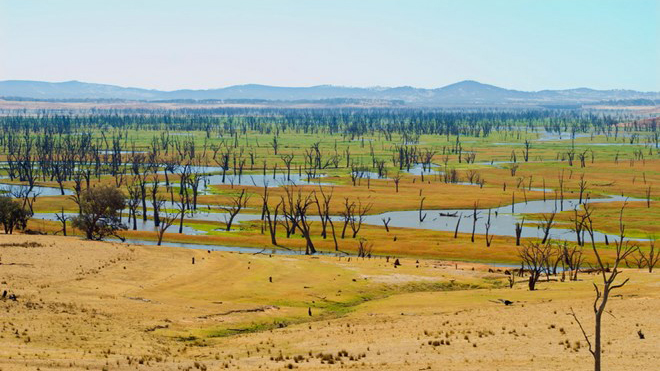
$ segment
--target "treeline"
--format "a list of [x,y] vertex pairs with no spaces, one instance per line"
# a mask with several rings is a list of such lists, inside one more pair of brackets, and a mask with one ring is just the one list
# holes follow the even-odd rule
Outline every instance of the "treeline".
[[399,108],[330,108],[300,109],[278,108],[183,108],[175,110],[141,109],[125,109],[120,111],[91,109],[88,114],[60,114],[48,111],[41,111],[35,114],[16,114],[0,117],[0,130],[7,132],[33,132],[67,134],[102,129],[162,130],[179,131],[204,131],[209,135],[251,131],[266,134],[283,132],[339,134],[353,136],[371,135],[381,133],[390,136],[394,134],[421,135],[461,135],[484,137],[495,131],[508,130],[537,130],[541,127],[550,132],[568,132],[581,133],[593,131],[597,133],[612,132],[616,130],[633,130],[656,131],[656,123],[637,122],[620,129],[616,124],[631,118],[571,110],[450,110]]

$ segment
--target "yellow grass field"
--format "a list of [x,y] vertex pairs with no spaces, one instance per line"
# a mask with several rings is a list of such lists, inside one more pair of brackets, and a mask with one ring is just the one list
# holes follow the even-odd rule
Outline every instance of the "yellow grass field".
[[[479,264],[446,262],[427,259],[401,258],[399,268],[384,258],[365,259],[323,256],[285,256],[212,252],[186,249],[83,241],[73,237],[2,235],[0,239],[0,289],[17,295],[17,300],[0,299],[0,370],[102,370],[151,370],[280,369],[325,370],[329,369],[406,370],[546,370],[590,368],[591,358],[576,322],[567,314],[572,307],[592,334],[590,306],[594,296],[592,282],[599,277],[581,273],[577,282],[541,281],[537,291],[527,292],[525,278],[519,278],[513,289],[508,288],[505,268],[490,268]],[[660,322],[654,312],[660,305],[660,281],[656,273],[627,269],[620,276],[631,281],[613,294],[604,321],[604,368],[615,370],[650,370],[656,366],[660,332]],[[515,304],[505,307],[498,299],[512,300]]]

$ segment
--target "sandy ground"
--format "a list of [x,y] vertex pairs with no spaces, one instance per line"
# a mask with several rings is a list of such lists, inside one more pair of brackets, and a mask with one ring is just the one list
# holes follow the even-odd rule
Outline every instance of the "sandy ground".
[[[591,334],[593,315],[589,310],[593,298],[592,277],[583,273],[579,282],[542,282],[538,291],[527,292],[525,282],[520,282],[512,289],[502,287],[506,276],[483,266],[401,258],[402,267],[394,268],[392,259],[353,259],[330,257],[279,257],[92,242],[66,237],[0,235],[0,288],[18,296],[17,300],[0,300],[0,370],[123,369],[183,370],[206,369],[333,369],[340,368],[382,370],[590,370],[591,357],[577,325],[568,313],[573,307]],[[621,275],[632,280],[611,299],[604,321],[604,368],[612,370],[649,370],[657,368],[660,348],[660,280],[657,273],[628,270]],[[497,299],[511,299],[515,304],[505,307]]]

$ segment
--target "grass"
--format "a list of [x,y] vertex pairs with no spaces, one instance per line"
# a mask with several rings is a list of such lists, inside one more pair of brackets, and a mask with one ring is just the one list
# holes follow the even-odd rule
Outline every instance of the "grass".
[[[572,308],[588,324],[595,275],[581,274],[577,282],[540,281],[538,291],[528,292],[524,278],[509,290],[502,272],[488,273],[488,266],[423,259],[400,258],[401,266],[395,268],[390,260],[352,258],[254,255],[82,241],[62,236],[3,236],[8,245],[2,247],[3,263],[22,263],[2,266],[9,289],[19,295],[19,302],[0,301],[6,335],[0,338],[0,366],[5,367],[92,369],[105,367],[174,370],[178,368],[206,368],[279,369],[290,364],[312,369],[347,366],[360,369],[395,367],[419,369],[439,363],[454,369],[480,369],[486,364],[505,370],[549,367],[555,369],[568,362],[587,368],[589,361],[579,329],[566,313]],[[632,279],[607,305],[613,314],[605,322],[605,359],[608,365],[620,370],[651,369],[653,348],[628,346],[637,339],[636,330],[652,335],[658,328],[656,317],[645,315],[658,305],[657,277],[641,270],[623,270],[620,279]],[[503,306],[497,299],[513,300],[513,306]],[[34,245],[26,255],[24,244]]]
[[[554,191],[533,191],[528,188],[559,189],[559,176],[563,173],[564,198],[578,198],[581,177],[588,183],[585,195],[594,198],[621,195],[644,199],[650,188],[652,203],[660,199],[653,185],[660,183],[660,161],[653,149],[623,143],[620,137],[615,146],[592,146],[588,144],[616,141],[601,135],[564,141],[532,142],[529,162],[524,162],[521,145],[526,139],[535,140],[539,134],[523,130],[493,132],[487,137],[460,136],[463,149],[476,153],[476,163],[467,163],[454,153],[441,154],[456,144],[456,136],[423,135],[416,147],[437,149],[433,161],[440,170],[456,169],[463,180],[472,172],[485,181],[484,187],[445,183],[437,176],[414,176],[404,172],[397,193],[392,179],[361,180],[359,185],[353,186],[349,176],[350,170],[343,160],[338,168],[331,167],[321,170],[326,176],[322,181],[332,183],[333,200],[329,206],[332,214],[341,213],[345,198],[371,204],[370,214],[394,211],[418,209],[423,196],[425,209],[471,209],[476,202],[480,208],[508,205],[513,201],[552,199],[560,196]],[[390,177],[400,171],[391,163],[392,149],[403,140],[396,134],[390,141],[379,135],[368,135],[355,142],[352,137],[322,133],[284,132],[279,137],[280,149],[277,156],[270,145],[272,135],[253,132],[243,133],[239,139],[240,146],[251,148],[258,160],[254,164],[246,163],[246,173],[262,173],[263,161],[267,163],[269,175],[275,165],[280,173],[284,168],[280,155],[294,153],[292,174],[303,164],[303,151],[317,141],[325,154],[342,153],[349,149],[354,163],[370,165],[373,157],[386,161],[386,169]],[[513,263],[518,260],[516,248],[512,238],[496,236],[490,249],[486,249],[481,235],[473,245],[465,233],[453,240],[453,233],[393,228],[390,233],[384,233],[382,226],[364,226],[359,235],[373,243],[375,254]],[[264,248],[271,247],[269,236],[260,234],[260,225],[255,222],[240,223],[231,234],[220,230],[225,225],[219,216],[215,222],[186,220],[185,224],[207,233],[199,236],[184,236],[174,233],[175,225],[165,235],[166,241]],[[251,196],[248,206],[251,212],[260,212],[262,188],[250,186],[212,185],[212,194],[199,196],[198,204],[222,205],[229,203],[229,197],[244,187]],[[649,210],[630,204],[628,229],[630,237],[643,238],[656,234],[660,226],[654,207]],[[78,211],[75,203],[68,196],[38,197],[34,206],[36,212]],[[616,206],[597,206],[595,229],[613,233],[617,229],[612,219]],[[127,135],[143,151],[160,132],[127,130]],[[565,161],[557,161],[574,146],[576,152],[593,149],[594,159],[592,163],[590,152],[583,168],[578,160],[571,166]],[[318,223],[313,223],[314,244],[321,250],[334,251],[333,242],[319,238]],[[287,240],[280,230],[278,241],[288,249],[302,249],[305,243],[296,236]],[[52,232],[59,229],[57,223],[31,222],[29,227]],[[270,203],[273,208],[285,194],[283,187],[270,189]],[[127,231],[126,237],[156,240],[155,233]],[[339,240],[341,251],[357,251],[357,240]],[[510,161],[513,151],[518,159],[516,175],[511,175],[510,164],[497,164],[497,161]],[[200,146],[206,140],[204,132],[189,132]],[[91,184],[115,182],[110,176],[94,179]],[[201,160],[209,165],[216,165],[208,150]],[[566,224],[571,216],[565,211],[558,216],[558,222]],[[306,192],[319,191],[318,186],[300,186]],[[645,148],[645,158],[640,160],[634,151]],[[220,138],[210,138],[206,146],[219,143]],[[161,196],[168,198],[165,187],[161,187]],[[170,175],[171,182],[178,182],[178,176]],[[56,186],[56,182],[45,182],[41,185]],[[66,187],[73,188],[73,182],[67,182]],[[310,215],[317,214],[316,208],[312,208]],[[330,186],[324,186],[325,192],[330,192]]]

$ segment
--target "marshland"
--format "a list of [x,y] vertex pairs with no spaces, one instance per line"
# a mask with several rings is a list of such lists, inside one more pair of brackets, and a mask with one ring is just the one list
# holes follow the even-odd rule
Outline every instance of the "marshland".
[[[655,185],[660,179],[657,120],[628,111],[415,109],[219,109],[193,111],[53,112],[12,113],[0,117],[3,196],[5,235],[2,239],[2,289],[16,296],[1,302],[5,309],[3,367],[152,368],[377,368],[384,364],[417,369],[442,363],[453,369],[480,369],[485,362],[503,369],[559,364],[566,361],[589,364],[589,343],[579,327],[592,325],[587,312],[602,273],[615,276],[614,285],[631,279],[612,297],[605,316],[606,361],[619,367],[643,367],[654,348],[624,346],[658,331],[658,322],[640,314],[657,304],[656,247],[658,212]],[[522,343],[531,353],[521,356]],[[655,344],[652,336],[642,344]]]

